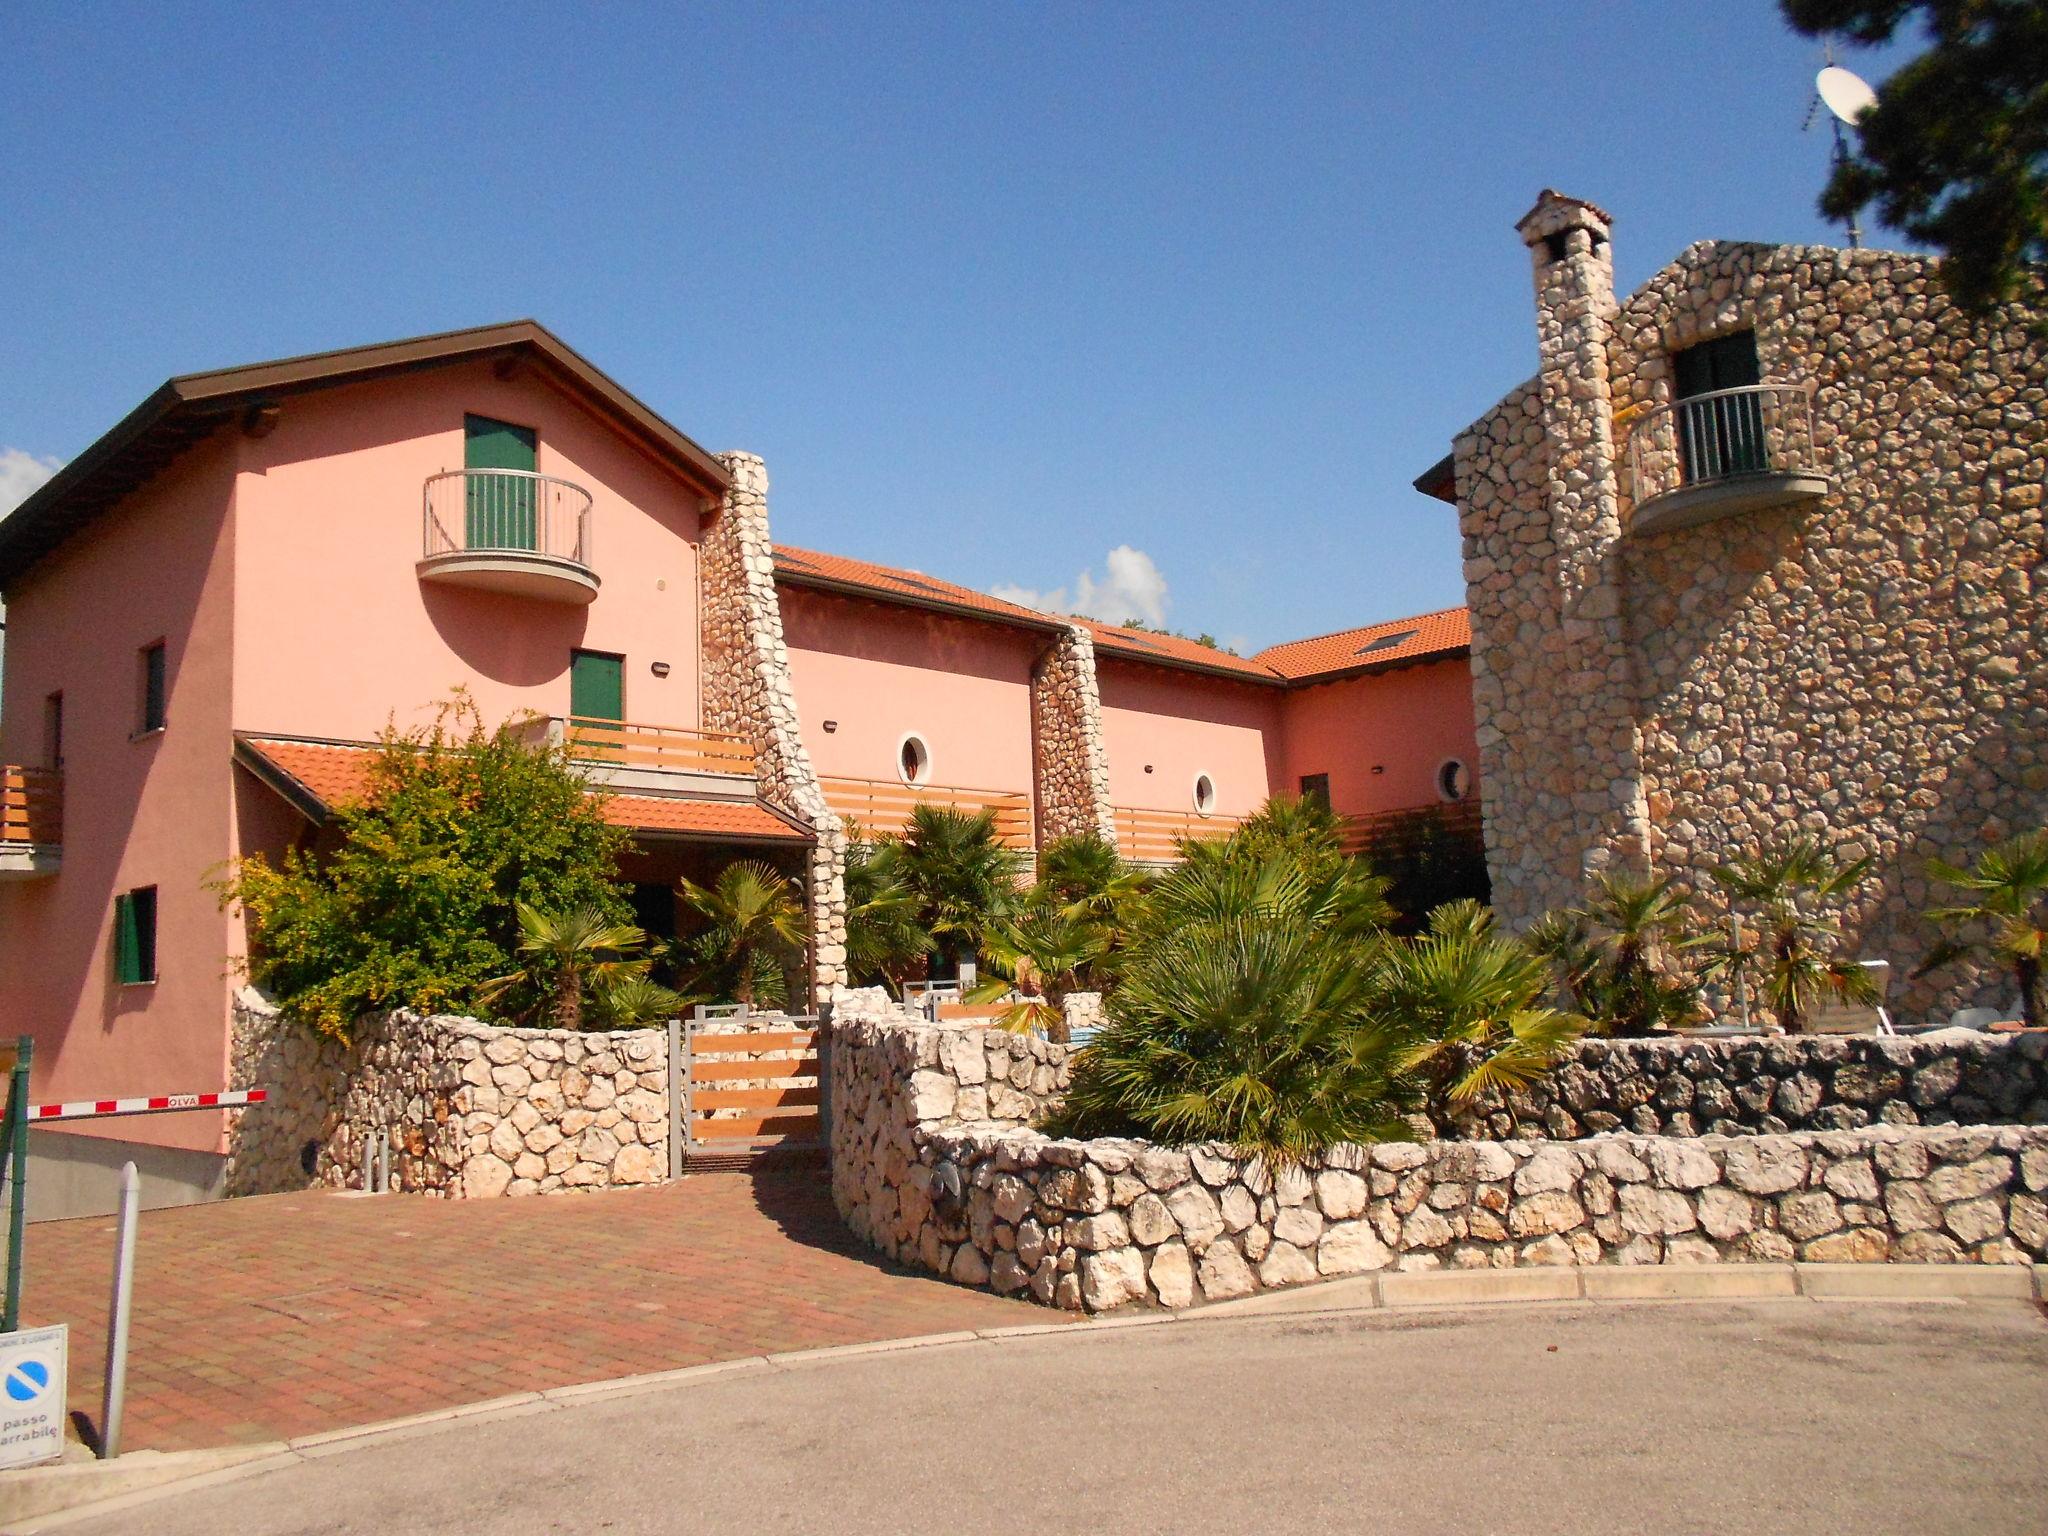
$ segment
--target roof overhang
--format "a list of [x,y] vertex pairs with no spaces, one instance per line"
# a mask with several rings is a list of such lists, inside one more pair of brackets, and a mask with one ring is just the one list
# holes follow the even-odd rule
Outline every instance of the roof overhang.
[[232,422],[259,432],[278,403],[297,395],[419,370],[487,359],[533,366],[708,495],[721,494],[730,478],[714,457],[538,323],[529,319],[172,378],[0,521],[0,588],[196,444]]
[[1423,494],[1456,505],[1455,467],[1453,454],[1447,454],[1412,482],[1414,489]]
[[808,571],[797,571],[778,564],[773,577],[779,586],[790,586],[897,607],[913,609],[1047,635],[1059,635],[1068,627],[1066,623],[1049,617],[1041,619],[994,612],[965,603],[950,601],[940,595],[922,596]]
[[[776,846],[814,844],[815,832],[798,818],[757,798],[725,799],[609,792],[596,788],[589,792],[601,798],[605,820],[631,832],[638,842]],[[326,826],[339,806],[359,802],[365,793],[376,748],[375,743],[237,732],[233,744],[233,761],[275,792],[315,828]]]

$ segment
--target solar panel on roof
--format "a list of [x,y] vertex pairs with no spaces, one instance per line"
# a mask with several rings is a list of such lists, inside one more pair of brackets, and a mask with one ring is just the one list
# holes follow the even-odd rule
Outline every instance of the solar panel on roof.
[[1392,648],[1414,638],[1418,631],[1412,629],[1378,637],[1358,648],[1356,654],[1363,655]]

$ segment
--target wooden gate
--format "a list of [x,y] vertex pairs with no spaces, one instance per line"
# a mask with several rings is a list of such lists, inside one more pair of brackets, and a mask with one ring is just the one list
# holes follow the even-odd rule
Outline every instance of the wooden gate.
[[816,1016],[753,1012],[744,1005],[699,1005],[689,1019],[670,1021],[671,1062],[680,1063],[680,1071],[672,1071],[670,1175],[680,1175],[689,1163],[714,1158],[722,1162],[759,1153],[813,1150],[825,1146],[829,1124],[826,1095],[829,1067],[828,1039]]

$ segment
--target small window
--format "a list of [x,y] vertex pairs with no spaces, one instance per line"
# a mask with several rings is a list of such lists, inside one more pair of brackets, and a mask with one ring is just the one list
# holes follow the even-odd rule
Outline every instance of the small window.
[[116,896],[114,912],[115,965],[118,982],[123,985],[147,984],[157,981],[157,888],[150,885]]
[[1299,791],[1301,799],[1315,804],[1327,812],[1331,807],[1328,773],[1302,775],[1299,780]]
[[905,735],[899,746],[898,768],[899,776],[906,784],[921,785],[927,782],[930,774],[930,753],[927,745],[922,738],[913,733]]
[[164,729],[166,722],[166,658],[165,643],[160,640],[142,648],[139,654],[139,711],[138,734],[146,734]]
[[44,750],[45,766],[55,770],[61,770],[64,763],[63,750],[63,695],[61,691],[49,694],[46,699],[44,713]]
[[1456,802],[1464,800],[1470,792],[1470,773],[1466,763],[1457,759],[1445,760],[1437,773],[1437,786],[1440,797],[1447,802]]
[[1206,773],[1200,773],[1194,778],[1192,796],[1195,810],[1200,814],[1206,816],[1213,812],[1217,799],[1216,787],[1211,776]]

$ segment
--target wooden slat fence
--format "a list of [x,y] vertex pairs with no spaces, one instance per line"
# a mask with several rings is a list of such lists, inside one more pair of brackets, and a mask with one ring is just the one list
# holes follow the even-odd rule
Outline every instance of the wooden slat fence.
[[750,741],[733,734],[575,717],[566,720],[565,740],[571,756],[581,761],[626,767],[642,767],[753,776],[757,771],[757,753]]
[[1172,861],[1179,857],[1179,843],[1184,839],[1205,840],[1229,836],[1244,818],[1228,815],[1152,810],[1129,807],[1112,807],[1118,849],[1123,858],[1144,862]]
[[911,784],[879,780],[826,777],[819,781],[829,807],[844,819],[856,823],[865,834],[900,834],[908,826],[913,808],[921,804],[943,805],[966,811],[994,810],[997,836],[1007,845],[1028,851],[1034,846],[1031,802],[1028,792]]
[[63,780],[58,770],[0,765],[0,842],[45,845],[62,845]]

